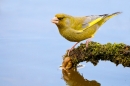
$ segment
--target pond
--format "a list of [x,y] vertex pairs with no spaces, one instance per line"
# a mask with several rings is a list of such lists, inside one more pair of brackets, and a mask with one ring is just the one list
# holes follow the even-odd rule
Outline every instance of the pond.
[[[112,13],[119,11],[124,12],[120,15],[115,17],[101,27],[101,28],[96,35],[92,40],[96,42],[103,43],[114,42],[118,43],[122,42],[126,44],[130,45],[130,41],[129,38],[130,34],[129,23],[130,16],[129,7],[130,5],[129,0],[121,1],[112,1],[114,0],[106,1],[101,0],[97,1],[90,0],[76,1],[70,1],[64,0],[66,1],[54,0],[51,1],[47,0],[0,0],[0,86],[130,86],[130,68],[125,66],[125,68],[121,65],[116,66],[115,64],[108,61],[100,61],[95,67],[91,62],[85,63],[86,62],[80,63],[86,66],[74,71],[72,70],[68,71],[60,70],[59,67],[62,63],[62,58],[66,51],[66,50],[70,48],[74,43],[68,41],[61,37],[55,25],[51,23],[51,19],[53,18],[56,13],[61,13],[61,12],[77,16],[84,15],[90,15],[94,14],[95,15],[99,14]],[[91,2],[93,4],[87,4]]]
[[31,41],[6,40],[2,39],[2,42],[0,43],[1,47],[0,68],[1,68],[0,75],[0,86],[67,86],[116,86],[129,86],[130,84],[129,79],[130,81],[130,69],[129,67],[125,67],[125,68],[121,65],[115,66],[117,65],[108,61],[99,61],[99,63],[95,67],[92,63],[88,62],[89,63],[83,62],[80,64],[84,65],[86,66],[82,68],[74,71],[64,71],[59,69],[59,67],[62,63],[62,53],[64,50],[59,51],[55,52],[55,47],[59,48],[63,46],[61,45],[54,45],[56,46],[50,45],[49,47],[53,49],[43,49],[44,46],[41,44],[45,42],[43,41],[38,40],[36,41],[29,40]]

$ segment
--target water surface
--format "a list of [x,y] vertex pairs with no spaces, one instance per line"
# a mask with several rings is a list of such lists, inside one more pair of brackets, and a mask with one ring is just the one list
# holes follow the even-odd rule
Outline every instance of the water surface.
[[[97,14],[112,13],[118,11],[122,11],[122,14],[112,19],[101,27],[101,28],[96,35],[92,40],[101,43],[114,42],[118,42],[116,43],[122,42],[126,44],[130,44],[129,36],[130,32],[129,26],[129,22],[130,17],[129,8],[130,5],[129,0],[121,1],[112,1],[114,0],[106,1],[101,0],[97,1],[90,0],[84,1],[66,1],[68,0],[62,2],[59,0],[50,1],[46,0],[1,0],[0,3],[0,86],[65,86],[68,84],[74,86],[71,84],[77,84],[79,86],[80,82],[83,86],[84,83],[89,86],[126,86],[130,86],[130,68],[125,68],[121,65],[117,66],[113,63],[109,62],[104,62],[100,61],[98,65],[94,66],[90,63],[81,63],[85,65],[85,67],[81,69],[76,71],[72,71],[71,75],[68,75],[65,71],[59,70],[59,67],[62,63],[62,56],[65,54],[66,50],[70,48],[74,43],[69,42],[60,36],[56,26],[50,22],[56,13],[65,13],[77,16],[80,15],[86,15]],[[92,4],[86,4],[87,3],[94,3]]]

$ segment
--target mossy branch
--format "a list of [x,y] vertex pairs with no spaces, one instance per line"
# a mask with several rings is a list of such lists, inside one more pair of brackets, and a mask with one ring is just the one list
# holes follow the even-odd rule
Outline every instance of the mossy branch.
[[90,42],[88,46],[88,47],[87,49],[85,44],[80,44],[80,46],[79,46],[73,50],[69,53],[69,56],[67,56],[67,54],[64,55],[63,62],[62,66],[66,68],[67,69],[69,69],[76,66],[79,63],[84,61],[89,62],[89,61],[95,65],[98,65],[96,64],[100,61],[98,60],[108,60],[115,63],[116,65],[121,64],[125,67],[130,67],[130,46],[122,43],[116,44],[118,43],[115,43],[111,44],[113,43],[102,44],[95,42]]

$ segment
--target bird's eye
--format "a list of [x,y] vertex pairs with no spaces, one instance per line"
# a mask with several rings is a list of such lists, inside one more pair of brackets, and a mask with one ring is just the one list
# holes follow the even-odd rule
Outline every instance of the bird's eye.
[[62,20],[64,18],[59,18],[57,19]]

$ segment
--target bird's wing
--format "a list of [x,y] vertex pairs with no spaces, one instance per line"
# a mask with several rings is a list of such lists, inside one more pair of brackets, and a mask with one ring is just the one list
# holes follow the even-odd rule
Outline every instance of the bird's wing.
[[115,13],[108,15],[109,14],[97,15],[86,16],[85,19],[83,16],[84,20],[83,22],[79,22],[82,24],[79,30],[75,30],[75,32],[77,32],[79,34],[83,32],[85,30],[90,28],[88,27],[90,27],[98,23],[100,27],[103,23],[104,23],[109,19],[121,13],[122,12],[115,12]]
[[82,21],[81,29],[77,30],[77,33],[81,33],[88,28],[100,21],[106,16],[109,14],[105,14],[103,15],[95,15],[87,16],[85,17],[83,23]]
[[95,24],[104,18],[105,15],[97,15],[99,16],[95,15],[97,16],[91,15],[93,16],[86,16],[86,18],[83,23],[82,26],[82,28],[86,28],[91,26]]

